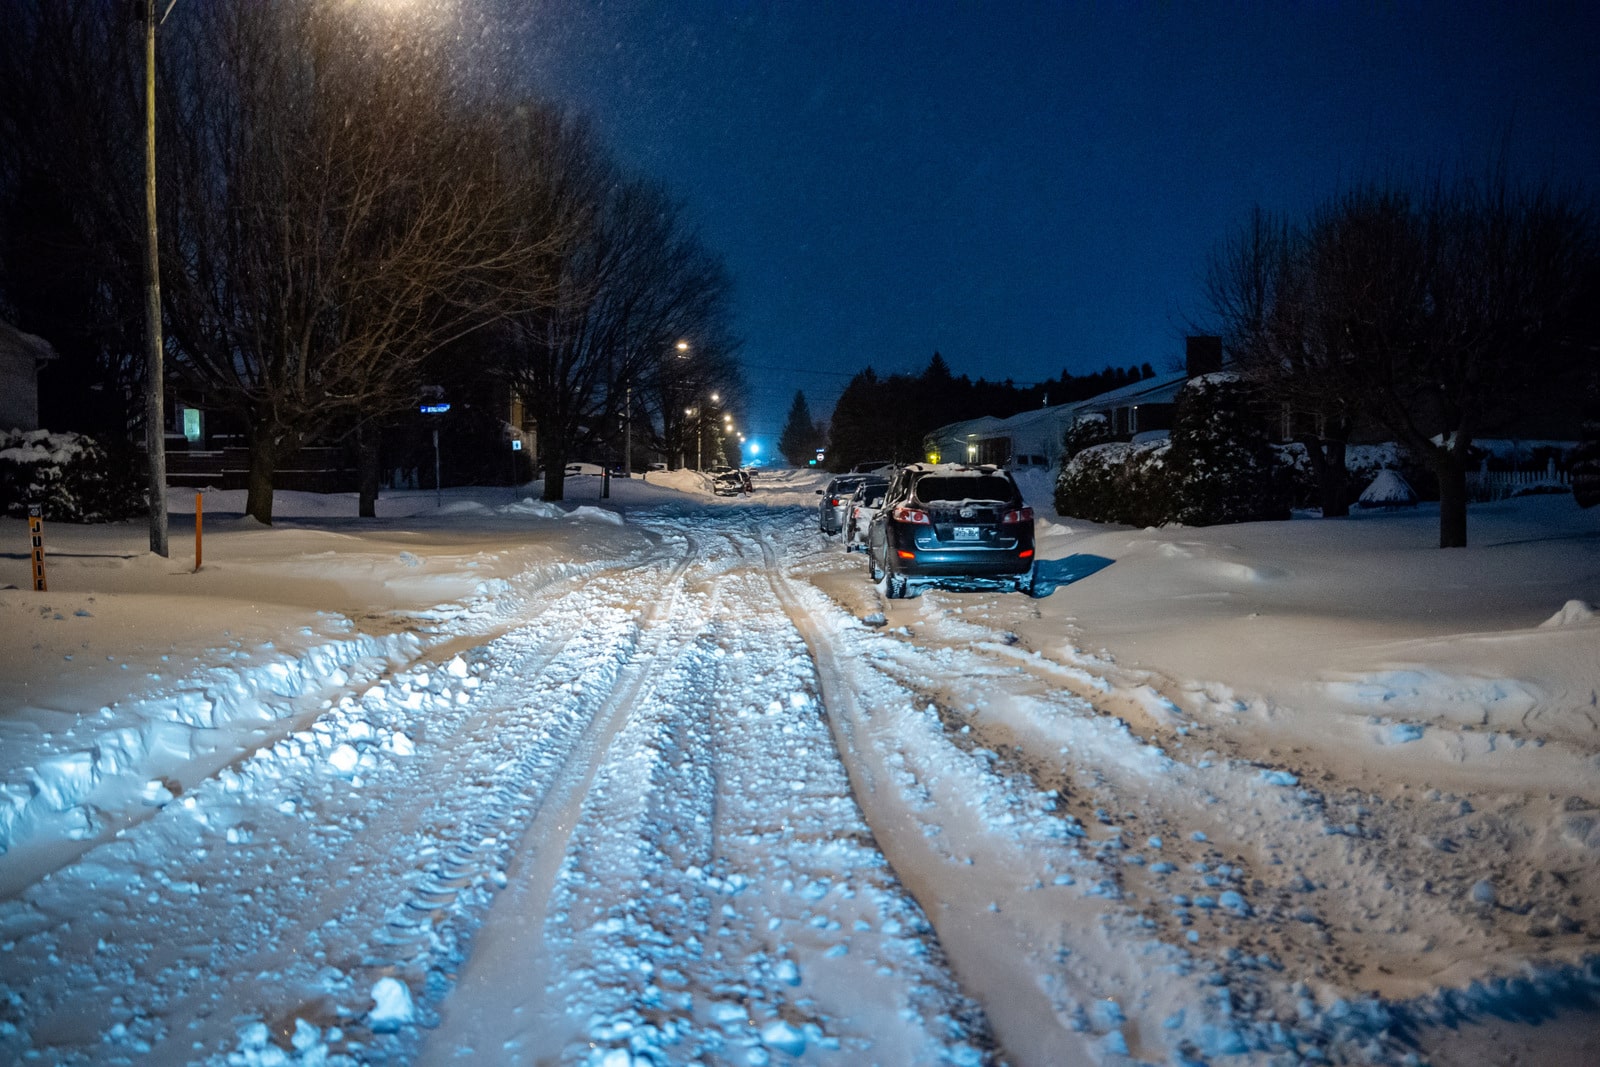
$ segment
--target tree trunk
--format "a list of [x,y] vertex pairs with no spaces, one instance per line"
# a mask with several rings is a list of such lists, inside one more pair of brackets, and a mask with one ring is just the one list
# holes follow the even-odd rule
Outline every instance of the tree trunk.
[[1326,461],[1321,439],[1313,433],[1296,438],[1306,452],[1311,471],[1318,490],[1318,498],[1325,506],[1327,495],[1327,480]]
[[541,500],[548,502],[560,501],[564,499],[564,484],[566,460],[566,448],[555,449],[547,448],[544,457],[545,467]]
[[266,525],[272,525],[273,489],[277,457],[278,443],[272,428],[262,424],[252,425],[249,447],[249,466],[246,511],[247,515]]
[[358,484],[359,494],[358,517],[375,518],[380,485],[380,446],[381,432],[375,425],[364,423],[357,431],[358,465]]
[[1439,483],[1440,499],[1440,529],[1439,548],[1467,547],[1467,533],[1467,508],[1466,467],[1463,454],[1452,448],[1443,448],[1434,450],[1434,464]]
[[1323,443],[1324,450],[1323,454],[1324,460],[1320,481],[1322,504],[1322,517],[1327,518],[1348,516],[1350,504],[1348,489],[1349,478],[1346,463],[1347,442],[1341,439],[1326,439]]

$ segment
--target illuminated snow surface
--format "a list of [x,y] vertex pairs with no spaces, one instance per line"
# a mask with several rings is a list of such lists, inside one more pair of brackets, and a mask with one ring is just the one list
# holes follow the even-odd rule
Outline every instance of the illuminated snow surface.
[[241,518],[242,493],[206,493],[205,567],[192,573],[187,495],[173,494],[172,559],[149,556],[143,526],[46,527],[50,592],[32,592],[25,524],[0,521],[0,622],[0,1063],[899,1064],[1594,1062],[1600,1059],[1600,707],[1600,515],[1553,496],[1473,507],[1469,550],[1435,550],[1437,508],[1205,529],[1128,530],[1054,518],[1046,481],[1025,485],[1040,515],[1042,596],[937,590],[891,602],[866,580],[864,558],[816,532],[816,474],[774,471],[748,497],[718,498],[692,473],[613,482],[573,477],[563,506],[538,504],[536,487],[387,495],[365,523],[351,498],[279,493],[274,528]]

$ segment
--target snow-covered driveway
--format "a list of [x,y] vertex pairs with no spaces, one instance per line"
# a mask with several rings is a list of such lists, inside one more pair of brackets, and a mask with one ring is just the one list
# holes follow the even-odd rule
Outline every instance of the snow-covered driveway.
[[[1395,1062],[1431,1046],[1419,1027],[1593,995],[1593,858],[1527,877],[1528,833],[1551,817],[1570,830],[1592,800],[1592,754],[1554,739],[1539,764],[1567,799],[1477,812],[1465,795],[1420,788],[1432,768],[1385,766],[1386,787],[1341,768],[1325,735],[1233,729],[1242,700],[1086,653],[1040,620],[1066,599],[938,592],[890,604],[864,580],[861,561],[817,534],[802,491],[764,500],[686,505],[646,498],[626,511],[626,526],[569,524],[573,565],[530,564],[461,602],[406,614],[434,624],[408,645],[359,646],[256,726],[255,741],[200,775],[143,778],[161,754],[124,769],[138,784],[132,809],[93,811],[115,774],[69,805],[89,829],[51,853],[43,814],[16,822],[18,855],[51,872],[0,903],[0,1060],[58,1063],[860,1063]],[[1491,972],[1521,979],[1471,986]]]

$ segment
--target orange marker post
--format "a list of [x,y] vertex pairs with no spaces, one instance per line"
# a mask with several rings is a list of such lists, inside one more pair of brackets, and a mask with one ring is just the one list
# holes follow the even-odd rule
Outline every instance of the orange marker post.
[[40,505],[30,505],[29,510],[29,526],[32,548],[32,559],[34,591],[47,591],[44,551],[42,537],[42,509]]
[[197,491],[195,498],[195,573],[201,568],[202,554],[202,494]]

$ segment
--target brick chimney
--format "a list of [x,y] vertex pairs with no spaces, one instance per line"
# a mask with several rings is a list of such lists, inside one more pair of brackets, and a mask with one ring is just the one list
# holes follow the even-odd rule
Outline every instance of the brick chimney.
[[1186,340],[1186,372],[1189,379],[1221,370],[1223,364],[1221,338],[1214,336],[1188,336]]

